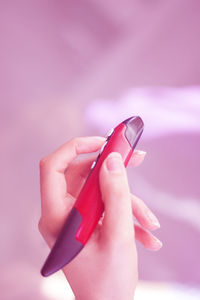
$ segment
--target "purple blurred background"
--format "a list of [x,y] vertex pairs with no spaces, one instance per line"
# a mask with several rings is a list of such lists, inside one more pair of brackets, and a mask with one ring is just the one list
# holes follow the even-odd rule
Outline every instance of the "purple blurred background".
[[[5,300],[16,299],[74,299],[69,289],[55,284],[56,280],[41,278],[39,271],[49,250],[38,231],[37,226],[40,214],[39,173],[39,159],[74,136],[103,135],[112,127],[127,117],[139,114],[144,120],[146,127],[138,148],[147,151],[147,156],[143,165],[133,170],[128,170],[131,189],[147,203],[158,216],[162,227],[156,234],[163,242],[164,246],[159,253],[148,252],[138,244],[140,280],[146,282],[151,282],[154,287],[143,284],[140,291],[155,291],[154,300],[161,289],[170,299],[199,299],[200,269],[198,258],[200,250],[200,199],[199,177],[200,161],[199,157],[200,145],[200,2],[196,0],[176,0],[164,1],[148,0],[57,1],[49,0],[11,1],[0,1],[0,88],[1,110],[1,199],[1,276],[0,285],[1,299]],[[140,292],[137,299],[147,299],[146,295]]]

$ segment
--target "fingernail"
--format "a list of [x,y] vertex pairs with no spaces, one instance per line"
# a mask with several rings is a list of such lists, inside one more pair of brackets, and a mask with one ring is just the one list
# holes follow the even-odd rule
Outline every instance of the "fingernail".
[[131,160],[131,165],[137,166],[141,164],[144,159],[146,155],[146,152],[144,151],[139,150],[135,150],[133,154],[132,161]]
[[108,170],[108,171],[115,172],[121,172],[123,168],[123,164],[121,155],[119,153],[115,152],[114,152],[110,154],[109,155],[107,158],[106,162],[106,166]]
[[148,211],[147,214],[148,218],[152,225],[156,228],[160,228],[160,224],[156,216],[150,211]]
[[154,244],[152,246],[152,250],[158,250],[162,248],[163,244],[159,239],[154,236]]
[[141,156],[145,156],[147,152],[145,151],[139,150],[135,150],[135,152],[136,154]]

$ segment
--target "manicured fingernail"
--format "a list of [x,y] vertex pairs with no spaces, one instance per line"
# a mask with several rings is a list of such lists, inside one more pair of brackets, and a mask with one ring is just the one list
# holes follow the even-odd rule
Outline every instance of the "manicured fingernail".
[[146,152],[144,151],[139,150],[135,150],[133,154],[132,160],[131,160],[130,164],[134,166],[137,166],[141,164],[144,159],[146,155]]
[[158,249],[162,248],[163,244],[159,239],[154,236],[154,244],[152,246],[152,250],[160,250]]
[[106,162],[106,166],[108,170],[108,171],[115,172],[121,172],[123,169],[123,165],[122,158],[120,154],[116,152],[114,152],[110,154],[109,155],[107,158]]
[[141,156],[145,156],[147,152],[145,151],[139,150],[135,150],[135,152],[136,154]]
[[156,228],[160,228],[160,224],[156,216],[150,211],[148,211],[147,214],[147,216],[152,225]]

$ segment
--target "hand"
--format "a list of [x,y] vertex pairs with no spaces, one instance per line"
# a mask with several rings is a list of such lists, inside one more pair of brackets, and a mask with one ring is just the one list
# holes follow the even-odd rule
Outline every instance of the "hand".
[[[68,265],[62,269],[74,293],[77,300],[133,299],[134,292],[137,282],[137,255],[135,243],[135,238],[139,240],[145,247],[153,250],[157,250],[162,246],[161,242],[145,229],[153,230],[159,227],[158,221],[143,202],[138,198],[130,193],[125,169],[122,162],[120,154],[112,153],[107,158],[102,165],[99,178],[100,182],[100,187],[105,208],[104,216],[100,221],[90,239],[82,250]],[[105,141],[105,138],[95,137],[87,137],[73,139],[62,146],[54,152],[41,160],[40,165],[40,169],[42,212],[38,228],[51,249],[64,223],[66,218],[74,204],[89,172],[92,163],[96,157],[96,153],[92,156],[80,160],[76,159],[79,154],[97,152]],[[130,161],[129,165],[138,165],[143,161],[145,152],[135,151]],[[119,170],[109,170],[110,160],[112,157],[118,164]],[[133,218],[133,214],[138,221],[142,226],[134,225]]]

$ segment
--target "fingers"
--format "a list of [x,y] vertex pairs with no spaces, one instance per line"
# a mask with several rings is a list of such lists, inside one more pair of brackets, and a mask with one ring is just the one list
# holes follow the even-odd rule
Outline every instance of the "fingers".
[[[111,153],[104,162],[100,171],[100,187],[105,208],[105,213],[102,222],[102,236],[108,240],[113,241],[131,240],[131,234],[133,237],[135,231],[135,238],[147,248],[151,250],[159,250],[162,246],[162,242],[151,233],[145,229],[145,228],[151,230],[159,228],[160,224],[155,216],[144,203],[142,200],[130,194],[125,170],[119,154],[117,153]],[[130,221],[130,216],[132,212],[137,219],[144,228],[138,225],[134,224]],[[118,169],[116,171],[113,167],[118,165]],[[131,227],[135,229],[131,231]],[[111,158],[114,159],[112,162]],[[132,207],[131,210],[130,203]]]
[[72,162],[77,156],[79,154],[89,153],[97,151],[103,144],[105,142],[105,138],[101,137],[97,137],[93,136],[95,137],[83,137],[75,138],[67,142],[51,154],[42,159],[40,163],[43,166],[45,166],[60,172],[65,172],[63,171],[67,168],[68,164]]
[[135,230],[135,238],[146,248],[150,250],[155,251],[159,250],[162,246],[162,242],[152,234],[144,229],[140,227],[141,226],[135,224],[134,226]]
[[[66,168],[65,176],[67,183],[67,190],[69,194],[76,198],[79,194],[81,190],[90,171],[91,166],[92,162],[96,160],[98,154],[93,154],[86,158],[82,159],[76,160],[69,164],[67,170]],[[130,160],[130,166],[134,166],[133,167],[137,166],[143,162],[146,152],[138,150],[135,150]]]
[[[102,137],[85,137],[83,138],[76,138],[66,143],[51,154],[42,159],[40,163],[40,175],[41,197],[42,219],[44,219],[51,223],[52,228],[58,227],[58,229],[72,207],[75,201],[75,199],[79,193],[86,179],[90,169],[92,161],[96,159],[96,155],[86,159],[82,162],[77,164],[77,168],[74,168],[75,164],[72,163],[79,154],[95,152],[102,146],[106,139]],[[140,164],[144,158],[144,152],[136,150],[133,154],[133,157],[130,164],[134,166]],[[73,178],[80,179],[73,181],[77,184],[71,182]]]
[[134,216],[141,225],[134,224],[135,232],[135,238],[146,248],[150,250],[156,251],[160,249],[162,246],[162,242],[158,239],[151,233],[144,229],[153,230],[160,228],[160,224],[157,218],[146,205],[145,205],[143,201],[137,197],[131,194],[132,210]]
[[122,160],[120,153],[113,152],[105,159],[103,163],[100,171],[99,178],[100,188],[105,209],[104,217],[102,225],[102,238],[108,241],[113,242],[121,242],[122,240],[127,241],[134,237],[134,230],[132,214],[130,194],[126,173]]
[[135,166],[133,167],[140,165],[143,161],[146,155],[146,152],[144,151],[138,150],[134,150],[134,151],[129,161],[128,166]]
[[[59,220],[66,216],[66,211],[72,207],[74,199],[67,192],[67,187],[64,172],[72,160],[75,159],[78,154],[94,152],[98,150],[102,145],[105,141],[105,138],[97,137],[82,137],[73,139],[66,143],[57,150],[40,161],[40,185],[41,189],[42,211],[42,217],[48,217],[55,218]],[[70,202],[66,201],[66,196],[69,201]]]
[[160,224],[158,220],[154,214],[151,211],[144,203],[142,200],[135,196],[131,194],[132,210],[133,214],[139,223],[145,228],[149,230],[154,230],[160,228]]
[[[86,178],[89,173],[91,166],[92,162],[96,160],[97,156],[97,153],[86,158],[71,162],[65,172],[66,179],[69,187],[68,188],[68,193],[70,188],[71,184],[71,181],[75,176],[83,179],[87,179]],[[130,158],[129,165],[132,166],[137,166],[142,163],[145,157],[146,153],[146,152],[139,150],[135,150],[132,155],[131,160]]]

